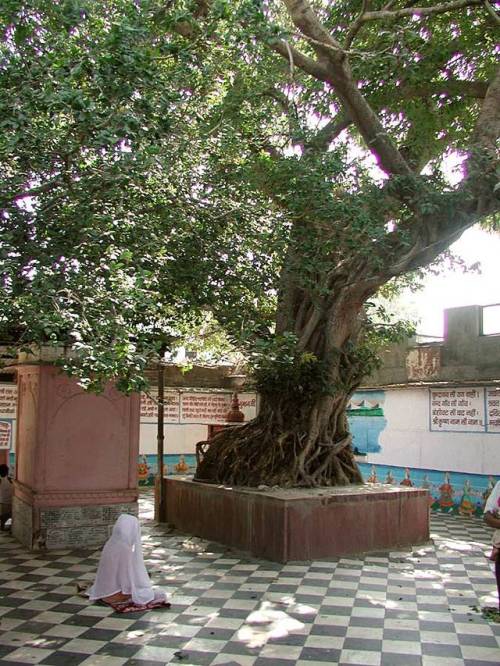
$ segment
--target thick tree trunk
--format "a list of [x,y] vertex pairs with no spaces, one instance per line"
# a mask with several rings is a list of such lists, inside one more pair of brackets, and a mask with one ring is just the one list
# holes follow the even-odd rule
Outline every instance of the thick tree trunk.
[[345,411],[349,395],[341,393],[333,397],[324,396],[311,403],[301,404],[289,400],[287,394],[266,400],[257,418],[247,424],[230,428],[217,434],[213,439],[199,447],[199,461],[196,478],[201,481],[242,486],[258,486],[262,484],[270,486],[291,487],[297,486],[308,487],[342,485],[362,482],[362,476],[354,459]]
[[314,354],[322,363],[326,384],[320,391],[315,382],[279,392],[267,390],[266,386],[261,387],[262,407],[257,418],[245,425],[233,427],[217,434],[212,440],[198,444],[198,464],[196,478],[201,481],[242,486],[277,485],[281,487],[309,487],[343,485],[362,482],[362,477],[353,455],[346,410],[350,397],[359,384],[364,373],[356,353],[355,344],[359,329],[359,305],[347,308],[338,306],[333,321],[325,316],[334,309],[324,308],[325,317],[311,315],[315,322],[314,331],[310,332],[312,318],[305,320],[302,329],[310,344],[302,345],[298,335],[298,353]]

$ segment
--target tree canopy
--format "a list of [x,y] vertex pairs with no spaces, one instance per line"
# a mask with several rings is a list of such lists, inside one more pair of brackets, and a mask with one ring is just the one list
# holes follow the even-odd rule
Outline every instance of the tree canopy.
[[[87,386],[98,387],[102,380],[117,376],[123,389],[140,387],[146,363],[166,341],[168,347],[199,323],[213,301],[235,303],[230,283],[238,281],[238,302],[248,300],[252,285],[244,293],[248,270],[258,280],[250,261],[238,261],[254,244],[251,231],[258,224],[261,241],[267,209],[263,202],[255,201],[251,211],[211,191],[202,176],[207,158],[199,128],[218,91],[216,53],[202,58],[208,37],[193,44],[175,30],[181,25],[182,9],[163,15],[160,3],[108,2],[8,2],[0,8],[2,24],[0,112],[1,208],[1,270],[0,339],[27,346],[33,343],[69,345],[78,351],[78,358],[67,362]],[[246,230],[238,247],[231,228],[237,224]],[[258,275],[260,290],[271,265]],[[250,308],[259,312],[252,290]],[[234,264],[226,260],[236,252]]]
[[[500,123],[500,79],[493,41],[500,18],[487,0],[409,1],[243,0],[111,0],[5,1],[0,10],[2,23],[0,113],[1,214],[1,336],[25,344],[48,342],[72,345],[80,353],[73,369],[92,387],[107,377],[119,377],[124,389],[138,388],[147,359],[164,343],[170,344],[210,312],[235,342],[254,354],[258,387],[268,401],[266,447],[282,435],[280,447],[293,452],[293,474],[278,454],[260,474],[276,480],[275,465],[282,465],[291,482],[315,483],[344,476],[350,460],[337,461],[350,442],[344,415],[345,401],[370,369],[375,342],[395,330],[372,318],[374,296],[408,274],[436,260],[465,229],[479,221],[494,228],[498,225],[498,139]],[[282,396],[306,404],[288,440],[285,435]],[[222,470],[214,461],[218,477],[246,482],[241,467]],[[460,173],[452,180],[445,166],[451,157],[461,162]],[[316,447],[330,441],[329,455]],[[311,451],[316,467],[308,468]]]

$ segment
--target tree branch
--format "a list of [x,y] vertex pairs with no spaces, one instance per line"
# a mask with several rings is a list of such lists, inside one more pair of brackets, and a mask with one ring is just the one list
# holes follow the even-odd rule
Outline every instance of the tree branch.
[[[195,0],[194,7],[192,14],[194,21],[184,20],[178,20],[172,28],[174,32],[188,39],[192,39],[199,33],[199,28],[196,20],[204,18],[207,16],[210,10],[211,0]],[[163,18],[171,8],[173,1],[169,0],[165,5],[156,12],[155,17],[157,21]]]
[[10,206],[18,202],[26,199],[32,197],[36,197],[39,195],[49,191],[58,186],[61,182],[61,177],[59,176],[52,180],[35,187],[25,190],[16,194],[11,197],[9,201],[1,205],[6,206]]
[[290,52],[293,58],[293,64],[301,70],[319,80],[327,83],[329,80],[327,67],[306,55],[284,40],[279,40],[271,44],[271,48],[281,55],[290,63]]
[[485,148],[492,158],[498,157],[497,147],[497,143],[500,132],[500,67],[498,67],[492,81],[490,82],[484,102],[476,124],[472,139],[473,145],[478,143]]
[[[496,182],[495,169],[498,163],[498,151],[497,144],[500,133],[500,67],[489,86],[471,141],[469,157],[465,165],[467,174],[458,189],[443,198],[441,210],[416,220],[411,230],[414,241],[407,253],[403,254],[397,262],[388,266],[387,274],[395,276],[427,264],[449,247],[467,229],[482,217],[496,212],[500,207],[500,201],[494,190]],[[401,243],[396,234],[395,241]]]
[[454,0],[454,1],[440,4],[429,7],[410,7],[392,11],[387,9],[379,10],[381,11],[366,12],[359,19],[361,23],[377,20],[393,20],[407,16],[416,16],[420,17],[446,13],[455,10],[473,6],[480,6],[484,5],[484,0]]
[[364,23],[363,18],[369,8],[370,3],[369,0],[363,0],[361,10],[359,14],[349,29],[344,45],[344,49],[348,51],[356,36],[362,27]]
[[338,51],[342,51],[342,45],[336,40],[331,35],[318,19],[315,13],[307,0],[282,0],[285,5],[294,24],[304,36],[310,38],[314,49],[320,56],[332,49]]
[[392,7],[396,2],[388,2],[382,10],[369,12],[369,0],[363,0],[361,11],[349,28],[344,44],[344,49],[348,51],[355,38],[365,23],[376,20],[395,20],[401,17],[410,16],[425,16],[444,13],[470,6],[479,6],[483,4],[488,12],[497,23],[500,24],[500,19],[488,0],[457,0],[453,2],[445,3],[431,7],[409,7],[398,10],[391,11]]
[[[297,109],[294,103],[289,100],[284,93],[276,88],[270,88],[261,94],[262,96],[271,98],[278,104],[283,111],[288,121],[290,137],[293,143],[295,143],[294,137],[300,136],[301,130]],[[296,142],[303,147],[303,142]]]
[[500,25],[500,18],[494,8],[488,0],[484,0],[484,4],[486,9],[488,13],[496,24],[496,25]]
[[374,153],[382,169],[389,174],[412,175],[412,171],[407,163],[392,141],[378,118],[359,89],[356,82],[353,78],[346,56],[339,43],[331,37],[306,0],[282,0],[287,8],[292,20],[305,36],[311,38],[316,41],[323,40],[324,46],[312,45],[325,62],[319,64],[322,73],[326,70],[328,74],[327,81],[334,88],[342,103],[346,113],[357,127],[364,139],[369,150]]
[[472,136],[472,142],[470,156],[465,164],[467,175],[464,182],[464,188],[470,188],[477,197],[477,209],[483,216],[498,209],[499,202],[491,183],[494,172],[498,165],[499,154],[498,143],[500,132],[500,67],[498,67],[494,78],[490,84]]
[[388,174],[408,176],[413,174],[412,170],[389,136],[379,119],[364,96],[358,88],[349,70],[346,65],[344,69],[345,74],[341,77],[332,77],[332,81],[347,114],[359,130],[365,141],[367,147],[375,156],[380,167]]
[[[429,97],[433,95],[442,94],[446,94],[450,96],[460,96],[480,99],[485,97],[489,86],[489,82],[477,81],[447,80],[445,81],[431,82],[413,86],[402,86],[398,89],[402,94],[396,99],[409,99]],[[317,133],[305,146],[306,151],[315,152],[319,152],[327,150],[329,146],[339,135],[343,130],[348,128],[352,124],[352,120],[345,115],[339,114],[322,128]]]
[[331,143],[339,136],[341,132],[352,124],[351,119],[344,115],[339,114],[316,133],[316,134],[305,146],[305,152],[325,152]]
[[395,264],[391,269],[394,275],[399,275],[419,268],[428,264],[450,247],[453,243],[457,241],[465,230],[467,228],[473,224],[475,220],[469,222],[469,224],[465,225],[449,234],[442,237],[434,243],[420,247],[415,246],[409,254],[403,258],[399,264]]
[[410,99],[422,97],[427,97],[439,94],[446,94],[450,96],[459,96],[475,98],[485,98],[489,85],[489,81],[478,81],[456,80],[449,79],[447,80],[430,82],[413,85],[404,85],[400,87],[402,93],[401,98],[406,99]]

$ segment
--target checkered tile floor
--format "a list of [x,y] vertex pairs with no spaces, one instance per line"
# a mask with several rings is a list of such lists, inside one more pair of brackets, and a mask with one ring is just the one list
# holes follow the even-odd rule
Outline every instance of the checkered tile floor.
[[490,537],[480,520],[441,515],[432,516],[432,545],[411,551],[370,554],[365,557],[282,565],[254,559],[243,559],[222,546],[170,533],[153,524],[151,495],[142,498],[144,556],[154,582],[170,594],[171,609],[120,616],[75,595],[75,580],[92,579],[100,552],[59,551],[40,554],[29,553],[7,535],[0,533],[0,664],[104,665],[109,666],[175,664],[243,666],[312,666],[322,664],[358,664],[378,666],[444,666],[500,664],[500,625],[487,622],[473,607],[496,604],[495,585],[490,565],[484,556]]

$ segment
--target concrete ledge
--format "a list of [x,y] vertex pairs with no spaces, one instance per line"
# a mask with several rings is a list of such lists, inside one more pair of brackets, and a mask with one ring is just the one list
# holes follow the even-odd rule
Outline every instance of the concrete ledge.
[[165,521],[186,532],[251,552],[255,556],[279,562],[308,560],[341,556],[378,550],[385,550],[422,543],[429,539],[429,514],[427,490],[379,484],[333,488],[276,490],[260,491],[254,489],[225,487],[194,482],[189,478],[167,477],[163,480],[165,495]]

